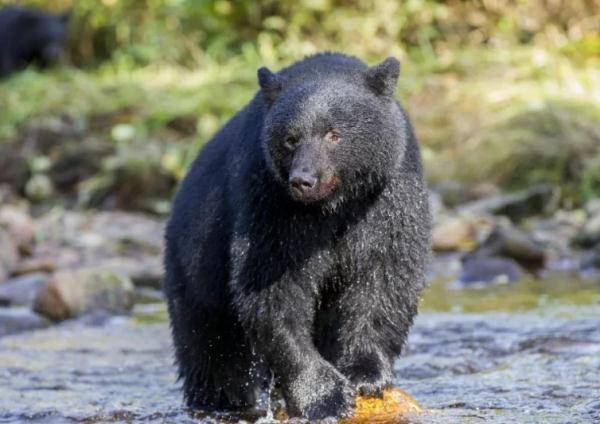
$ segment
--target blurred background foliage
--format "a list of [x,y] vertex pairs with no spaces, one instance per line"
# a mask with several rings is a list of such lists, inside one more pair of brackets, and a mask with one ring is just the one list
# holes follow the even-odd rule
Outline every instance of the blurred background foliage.
[[[286,0],[282,1],[216,0],[0,0],[0,5],[19,3],[55,12],[72,11],[67,64],[43,73],[31,68],[0,83],[0,145],[4,145],[5,157],[23,156],[26,169],[18,190],[26,190],[33,177],[48,176],[47,190],[62,192],[84,206],[118,205],[167,212],[166,201],[194,155],[221,124],[248,101],[256,90],[255,70],[263,64],[277,69],[316,51],[333,50],[355,55],[371,64],[393,54],[404,63],[398,95],[411,114],[421,140],[429,181],[435,185],[452,179],[468,185],[488,182],[509,190],[544,182],[561,187],[563,205],[574,206],[600,194],[600,4],[595,0],[479,0],[475,1],[391,0]],[[93,163],[93,172],[77,169],[76,163]],[[54,138],[58,141],[49,147],[43,140]],[[57,180],[66,165],[69,172]],[[47,163],[41,170],[32,164]]]

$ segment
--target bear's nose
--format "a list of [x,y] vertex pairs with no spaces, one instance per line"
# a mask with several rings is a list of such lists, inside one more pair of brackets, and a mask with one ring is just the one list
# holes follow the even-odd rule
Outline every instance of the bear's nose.
[[298,194],[304,194],[314,188],[316,184],[317,180],[316,176],[315,176],[310,173],[303,170],[304,171],[294,171],[290,177],[290,182],[292,189],[298,192]]

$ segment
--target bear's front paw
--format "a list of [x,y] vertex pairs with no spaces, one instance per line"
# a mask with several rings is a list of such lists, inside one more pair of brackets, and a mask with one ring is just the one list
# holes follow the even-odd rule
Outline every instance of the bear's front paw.
[[358,355],[347,361],[340,367],[344,375],[353,383],[356,390],[361,396],[371,396],[382,397],[384,389],[392,385],[393,374],[390,362],[383,359],[382,355],[376,354],[370,355]]
[[287,402],[289,411],[294,415],[300,415],[311,420],[324,419],[330,417],[342,417],[351,415],[354,407],[354,401],[356,393],[349,381],[330,364],[322,364],[305,370],[290,386]]
[[357,393],[362,396],[371,397],[383,397],[383,390],[391,386],[391,382],[381,379],[377,379],[375,380],[371,380],[355,381],[355,385]]

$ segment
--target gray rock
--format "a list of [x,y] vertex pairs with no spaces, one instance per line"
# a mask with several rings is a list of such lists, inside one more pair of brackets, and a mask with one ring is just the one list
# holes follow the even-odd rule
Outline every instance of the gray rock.
[[0,227],[5,229],[13,239],[20,252],[24,254],[29,254],[32,252],[35,241],[35,233],[33,221],[27,212],[20,208],[10,205],[5,205],[0,210]]
[[600,244],[593,249],[587,253],[581,263],[581,275],[586,278],[596,280],[600,283]]
[[132,309],[134,302],[134,286],[130,279],[123,275],[110,271],[94,269],[82,269],[78,270],[64,270],[55,273],[52,279],[41,287],[36,294],[34,305],[35,311],[55,321],[63,320],[98,311],[105,311],[114,314],[122,314],[127,313]]
[[105,259],[101,259],[85,267],[88,268],[101,269],[114,272],[126,276],[133,282],[135,286],[162,289],[162,279],[164,271],[162,262],[160,256],[140,256],[139,258],[123,257],[116,257]]
[[19,333],[25,331],[48,327],[51,323],[39,315],[33,312],[28,308],[22,307],[17,308],[0,308],[0,336]]
[[484,243],[475,251],[475,256],[482,257],[500,256],[514,259],[524,266],[531,269],[537,269],[541,268],[545,265],[547,257],[546,249],[536,241],[532,239],[529,235],[514,227],[506,225],[498,225],[491,233]]
[[586,213],[590,216],[600,215],[600,198],[595,198],[597,199],[592,199],[588,201],[585,205],[585,209]]
[[464,215],[454,215],[440,218],[435,224],[432,235],[432,241],[433,249],[438,252],[451,251],[471,251],[476,247],[480,240],[485,239],[495,224],[494,221],[485,217],[476,217]]
[[470,257],[463,262],[463,270],[457,281],[460,286],[467,287],[483,287],[492,284],[504,284],[513,283],[520,280],[523,276],[523,272],[518,263],[514,260],[509,258],[495,257]]
[[0,228],[0,284],[7,280],[18,264],[19,254],[16,246],[11,236],[4,230]]
[[48,282],[50,277],[48,274],[40,273],[33,273],[14,278],[1,285],[0,286],[0,304],[15,306],[32,306],[38,289],[42,285]]
[[476,215],[490,213],[496,215],[501,215],[509,217],[514,222],[518,222],[530,216],[550,214],[556,210],[558,206],[559,196],[557,189],[547,185],[538,185],[528,190],[511,194],[503,194],[489,197],[466,204],[461,208],[465,211]]
[[581,246],[586,247],[591,247],[600,243],[600,211],[593,202],[589,202],[586,206],[586,212],[588,217],[581,231],[575,239],[575,242]]
[[164,229],[164,222],[144,214],[119,212],[101,212],[90,217],[88,225],[90,229],[126,252],[129,250],[141,251],[147,254],[160,255],[162,250]]
[[528,232],[532,238],[547,248],[555,258],[571,256],[572,252],[571,242],[580,231],[585,222],[585,214],[582,210],[568,211],[560,210],[551,217],[540,219],[535,218],[528,221]]
[[163,273],[162,260],[162,248],[164,228],[164,222],[145,215],[120,212],[85,213],[72,211],[54,211],[39,218],[36,222],[36,227],[41,239],[36,245],[33,257],[24,261],[25,269],[53,268],[58,269],[104,269],[128,276],[137,285],[160,288]]

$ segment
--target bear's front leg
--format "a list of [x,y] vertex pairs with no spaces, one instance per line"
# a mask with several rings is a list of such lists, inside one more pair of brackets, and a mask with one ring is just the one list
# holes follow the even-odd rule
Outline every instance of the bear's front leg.
[[273,371],[282,388],[288,412],[293,416],[302,416],[312,420],[349,415],[353,410],[355,393],[349,380],[319,354],[313,342],[311,334],[313,325],[315,300],[309,288],[293,281],[280,281],[260,290],[245,290],[243,295],[237,297],[235,303],[244,326],[254,347],[265,359],[268,365]]
[[295,375],[282,379],[288,412],[294,416],[300,415],[312,420],[321,419],[329,417],[341,417],[350,415],[354,406],[354,398],[356,393],[353,389],[349,380],[334,367],[322,358],[313,356],[313,360],[307,361]]
[[393,274],[388,275],[373,261],[374,272],[357,273],[337,302],[336,309],[339,332],[337,354],[333,360],[337,369],[351,381],[359,394],[367,396],[381,396],[384,389],[393,385],[393,365],[395,358],[400,354],[416,311],[418,297],[412,295],[409,290],[404,289],[404,284]]

